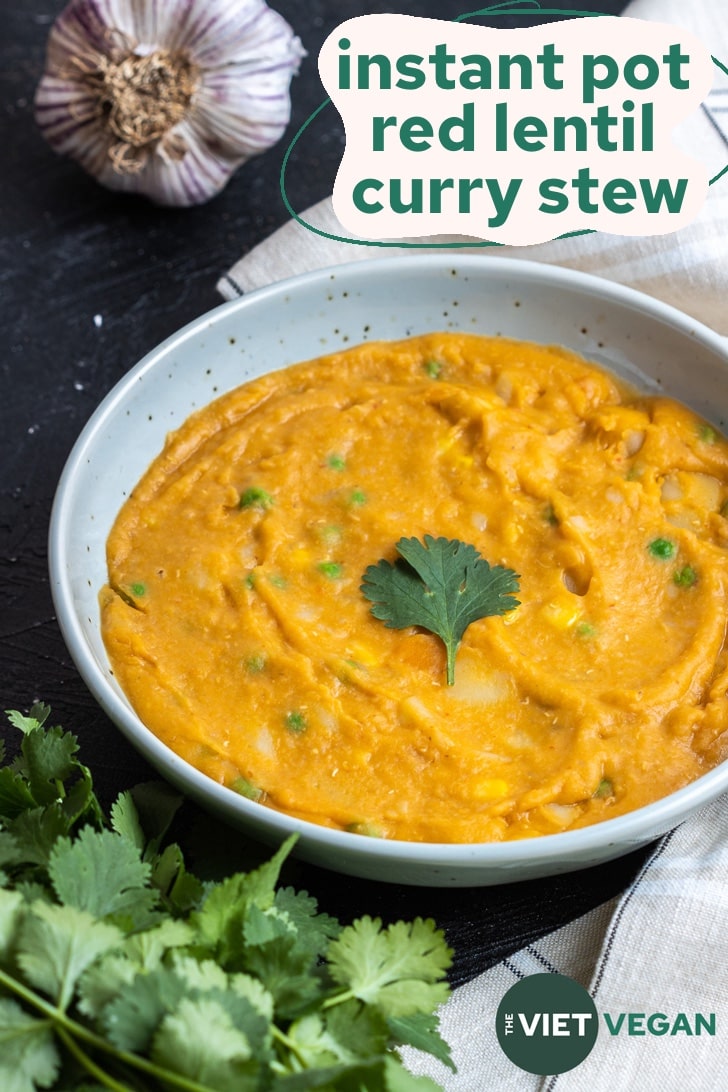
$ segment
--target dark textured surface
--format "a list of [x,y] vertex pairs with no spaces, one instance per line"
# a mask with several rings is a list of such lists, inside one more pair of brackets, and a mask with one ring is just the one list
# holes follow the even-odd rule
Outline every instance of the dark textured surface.
[[[0,148],[0,340],[0,433],[2,476],[0,483],[0,654],[2,658],[2,708],[26,708],[38,697],[53,705],[54,719],[79,734],[84,759],[93,768],[100,793],[108,803],[122,789],[154,775],[99,710],[70,661],[54,618],[46,567],[46,535],[53,494],[66,457],[83,424],[107,391],[139,358],[177,328],[220,302],[215,291],[216,277],[288,218],[277,187],[280,163],[291,135],[324,97],[315,64],[321,42],[336,24],[356,14],[389,11],[452,18],[468,7],[460,2],[360,3],[342,0],[276,0],[275,5],[300,35],[309,54],[293,86],[294,111],[289,132],[279,145],[241,170],[221,196],[196,210],[160,210],[143,201],[107,193],[71,163],[55,157],[40,137],[32,118],[32,94],[42,70],[45,42],[51,22],[64,5],[46,0],[0,0]],[[288,878],[317,896],[323,908],[346,919],[364,912],[388,918],[431,914],[445,927],[457,953],[453,979],[460,981],[625,888],[644,856],[643,852],[606,866],[536,883],[454,891],[396,887],[339,877],[294,861]],[[330,192],[343,148],[343,132],[333,109],[319,117],[290,163],[290,199],[302,210]],[[180,826],[180,838],[199,865],[230,837],[190,807]],[[594,3],[591,9],[618,13],[623,3]],[[4,722],[0,730],[12,747],[16,742]],[[524,25],[526,20],[502,19],[496,25]],[[584,8],[585,2],[560,2],[559,7]]]

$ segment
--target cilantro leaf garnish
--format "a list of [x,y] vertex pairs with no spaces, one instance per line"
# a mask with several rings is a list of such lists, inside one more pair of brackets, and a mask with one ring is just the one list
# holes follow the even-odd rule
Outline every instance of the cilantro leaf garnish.
[[455,657],[465,631],[472,622],[488,616],[503,615],[520,605],[514,595],[518,590],[518,575],[512,570],[499,565],[491,566],[473,546],[460,541],[426,535],[421,543],[417,538],[402,538],[395,546],[401,558],[393,563],[383,559],[367,568],[362,579],[361,591],[372,604],[371,613],[389,628],[421,627],[442,638],[447,654],[447,684],[454,685]]
[[28,716],[13,712],[9,720],[23,735],[20,755],[9,767],[0,753],[0,1088],[21,1092],[106,1088],[134,1092],[275,1092],[301,1092],[317,1088],[332,1092],[439,1089],[431,1079],[412,1076],[404,1067],[397,1049],[408,1043],[452,1066],[448,1048],[439,1034],[436,1007],[446,998],[450,953],[442,935],[429,920],[385,926],[367,917],[346,926],[319,910],[308,893],[279,885],[279,875],[295,838],[255,869],[204,883],[187,871],[180,846],[164,841],[180,800],[168,787],[146,784],[121,794],[107,814],[94,793],[91,772],[77,760],[77,738],[58,727],[44,726],[50,710],[37,704]]

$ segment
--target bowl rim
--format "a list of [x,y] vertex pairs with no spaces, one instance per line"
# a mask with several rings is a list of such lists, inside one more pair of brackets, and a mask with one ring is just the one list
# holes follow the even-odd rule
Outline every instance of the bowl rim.
[[153,734],[108,683],[87,644],[73,604],[67,566],[72,492],[76,471],[116,407],[143,375],[160,364],[170,351],[234,313],[279,296],[335,278],[395,276],[398,282],[405,273],[456,268],[474,274],[540,282],[596,297],[635,310],[653,320],[675,328],[720,356],[728,367],[728,339],[673,306],[633,288],[590,273],[537,261],[447,252],[358,260],[312,270],[257,288],[239,298],[221,303],[197,316],[148,352],[115,383],[88,419],[68,455],[54,494],[48,534],[48,563],[52,598],[59,627],[69,652],[87,688],[104,711],[143,757],[163,776],[198,800],[206,798],[219,814],[238,816],[259,836],[261,830],[281,841],[295,832],[303,843],[340,848],[351,858],[437,866],[516,870],[522,865],[537,865],[614,847],[613,856],[644,844],[675,826],[728,790],[728,760],[668,795],[625,814],[574,830],[500,842],[454,843],[365,838],[359,834],[323,826],[259,804],[231,791],[189,764]]

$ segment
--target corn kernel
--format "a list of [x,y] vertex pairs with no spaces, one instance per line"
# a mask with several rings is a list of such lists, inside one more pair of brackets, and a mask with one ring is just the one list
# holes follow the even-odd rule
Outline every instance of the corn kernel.
[[450,431],[443,438],[438,441],[437,447],[440,454],[443,454],[450,450],[457,440],[457,433]]
[[455,453],[449,457],[448,461],[454,468],[465,469],[471,467],[474,461],[472,456],[461,453]]
[[507,523],[503,529],[503,535],[504,541],[510,545],[516,544],[522,536],[523,532],[523,525],[517,520],[512,520]]
[[367,667],[375,666],[379,663],[379,659],[371,649],[365,645],[357,643],[350,647],[351,658]]
[[304,547],[297,547],[292,550],[288,556],[289,563],[294,568],[302,571],[310,566],[312,559],[312,555],[310,550]]
[[460,447],[459,443],[460,437],[456,434],[450,433],[438,443],[438,450],[443,464],[454,469],[465,469],[470,468],[473,464],[474,458]]
[[507,795],[509,791],[509,785],[505,780],[498,778],[487,778],[476,782],[472,786],[472,792],[474,797],[480,800],[498,799]]
[[541,609],[541,614],[547,622],[556,628],[564,630],[569,628],[575,624],[581,617],[581,608],[579,604],[573,604],[569,602],[552,600],[544,605]]

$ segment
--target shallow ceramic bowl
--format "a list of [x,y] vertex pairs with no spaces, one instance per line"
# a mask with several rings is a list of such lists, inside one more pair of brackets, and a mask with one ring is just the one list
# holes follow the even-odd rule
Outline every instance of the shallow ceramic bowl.
[[623,855],[667,831],[728,788],[728,762],[678,792],[631,813],[584,829],[501,844],[427,844],[382,840],[320,827],[265,808],[215,783],[174,754],[143,725],[113,678],[101,637],[97,593],[106,580],[105,541],[122,502],[163,445],[165,434],[214,397],[264,372],[373,339],[395,339],[443,328],[561,344],[609,367],[633,381],[655,387],[687,403],[721,429],[728,416],[728,354],[724,340],[686,316],[644,295],[593,277],[540,264],[479,256],[416,255],[359,262],[297,277],[220,306],[170,338],[133,368],[100,405],[74,446],[58,487],[50,531],[50,572],[57,615],[66,643],[84,680],[108,715],[161,774],[200,804],[258,840],[276,845],[294,830],[299,836],[297,852],[308,860],[338,871],[380,880],[428,885],[487,885],[571,871]]

